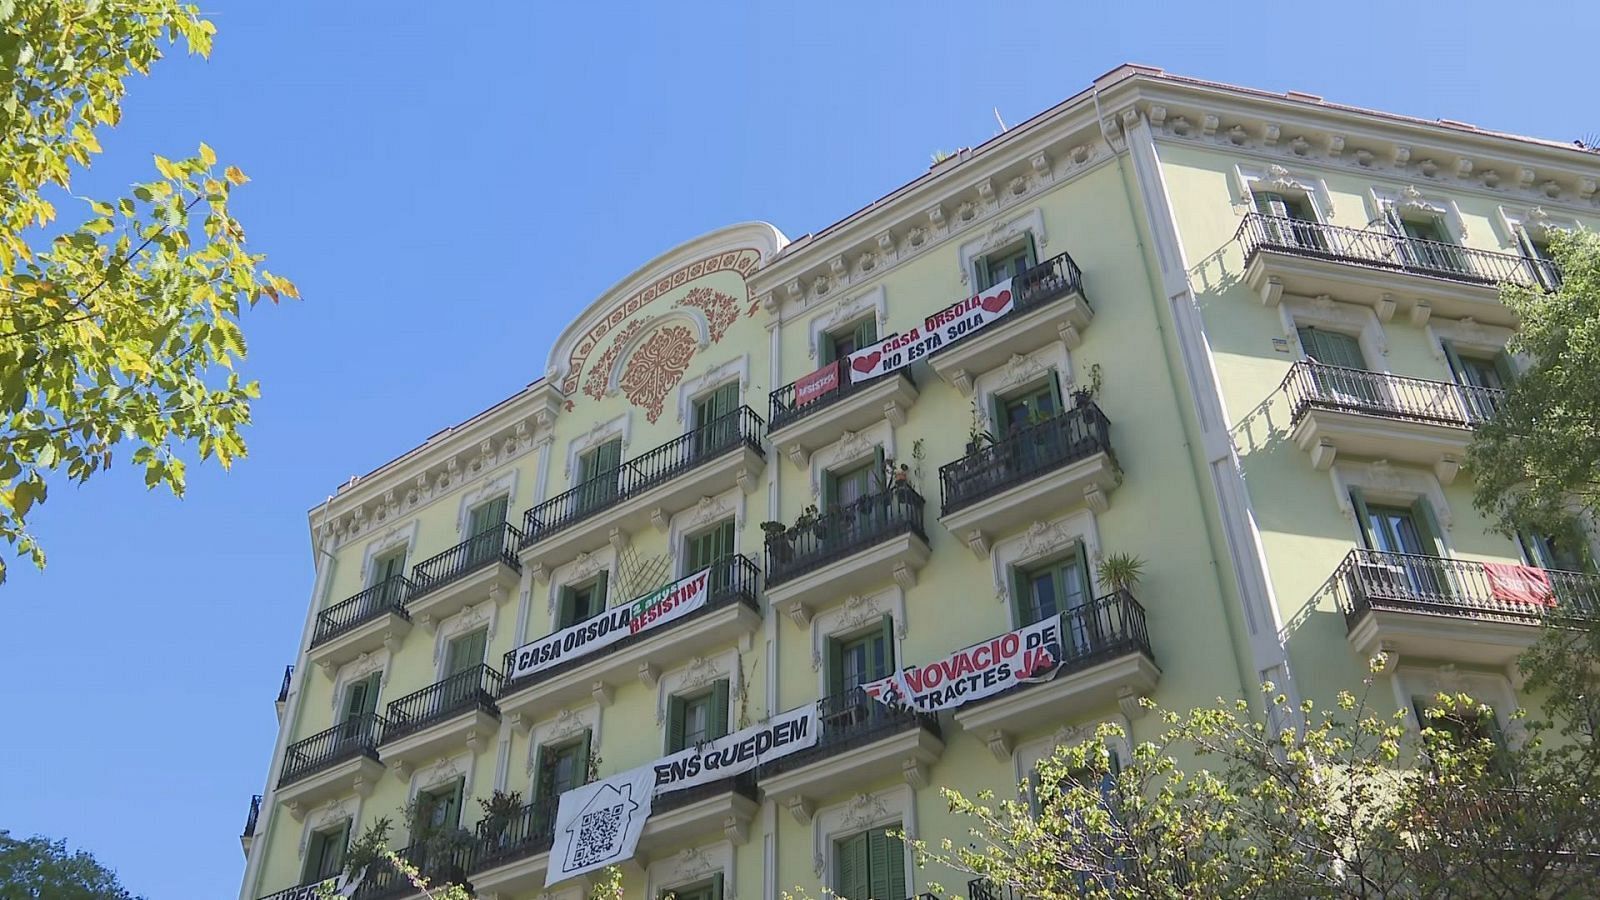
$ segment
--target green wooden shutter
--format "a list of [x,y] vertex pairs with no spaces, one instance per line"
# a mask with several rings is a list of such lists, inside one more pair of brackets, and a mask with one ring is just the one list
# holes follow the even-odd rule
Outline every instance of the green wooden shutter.
[[1471,381],[1466,368],[1453,343],[1442,340],[1440,342],[1443,349],[1454,380],[1457,384],[1470,385]]
[[825,663],[827,671],[828,696],[837,696],[843,693],[843,679],[842,656],[840,649],[840,642],[835,638],[828,638],[825,643]]
[[592,731],[586,729],[579,745],[576,763],[576,776],[577,784],[587,784],[589,780],[589,773],[591,753]]
[[480,534],[501,524],[505,521],[509,497],[502,496],[483,504],[472,510],[469,521],[469,537]]
[[603,611],[609,607],[608,585],[609,571],[603,570],[598,575],[594,588],[595,606],[597,611]]
[[1502,386],[1509,389],[1516,377],[1515,367],[1509,355],[1502,350],[1494,356],[1493,363],[1500,377]]
[[346,721],[375,713],[378,705],[379,684],[382,673],[373,673],[372,675],[350,684],[346,687]]
[[901,841],[888,833],[888,829],[880,828],[867,832],[869,877],[868,896],[877,900],[899,900],[906,897],[906,887],[903,846]]
[[1054,413],[1058,414],[1066,408],[1064,404],[1060,381],[1059,371],[1053,369],[1049,372],[1048,379],[1048,386],[1054,405],[1053,409]]
[[883,615],[880,624],[883,644],[882,655],[875,661],[876,678],[886,677],[894,671],[895,663],[894,646],[894,622],[891,616]]
[[885,467],[886,457],[883,449],[880,445],[875,448],[873,457],[874,463],[873,475],[869,480],[869,490],[875,493],[884,491],[887,487],[888,474]]
[[836,894],[849,900],[868,900],[870,893],[868,846],[868,833],[864,832],[840,841],[836,844],[837,861],[834,890]]
[[877,339],[875,317],[869,316],[861,321],[854,327],[853,336],[857,349],[860,349],[875,343]]
[[1416,500],[1412,505],[1413,514],[1417,521],[1427,533],[1422,536],[1425,548],[1431,546],[1435,556],[1442,558],[1446,556],[1441,530],[1433,511],[1431,503],[1424,497]]
[[530,801],[541,800],[547,796],[550,790],[550,776],[547,770],[546,749],[543,745],[535,746],[534,755],[534,784]]
[[1350,495],[1351,503],[1357,519],[1360,533],[1366,549],[1375,550],[1380,546],[1372,530],[1371,516],[1363,495],[1359,488],[1350,488]]
[[445,810],[443,816],[443,823],[446,828],[453,829],[460,827],[460,819],[464,795],[464,779],[458,779],[453,792],[447,795]]
[[685,711],[683,698],[673,695],[669,700],[667,746],[667,753],[675,753],[685,748]]
[[484,661],[487,637],[487,629],[480,629],[469,634],[455,638],[449,644],[447,654],[446,675],[452,675],[476,667]]
[[723,900],[724,892],[724,873],[718,872],[712,876],[711,895],[712,900]]
[[729,682],[726,678],[715,682],[712,692],[710,708],[710,721],[708,729],[708,738],[713,740],[729,733],[728,719],[729,707]]
[[1031,231],[1026,234],[1026,252],[1027,266],[1030,270],[1037,265],[1039,261],[1037,255],[1035,240],[1033,233]]
[[1010,602],[1012,616],[1013,628],[1021,628],[1026,622],[1025,612],[1028,602],[1028,592],[1032,589],[1026,573],[1020,566],[1011,566],[1010,573],[1012,588]]

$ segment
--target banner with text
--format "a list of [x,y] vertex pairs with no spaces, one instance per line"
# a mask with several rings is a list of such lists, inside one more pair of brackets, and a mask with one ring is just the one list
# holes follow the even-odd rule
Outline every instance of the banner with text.
[[595,616],[518,648],[507,676],[511,680],[529,675],[571,659],[597,651],[628,636],[663,625],[704,606],[708,598],[709,569],[705,569],[628,603],[608,609]]
[[840,362],[836,360],[795,381],[795,390],[794,407],[797,408],[814,401],[826,393],[839,387],[839,376]]
[[654,763],[656,793],[665,793],[732,777],[751,770],[760,764],[814,746],[817,742],[820,724],[816,705],[812,704],[779,714],[765,722],[665,757]]
[[858,383],[904,367],[947,344],[960,340],[1009,313],[1014,307],[1012,279],[1005,279],[980,293],[951,305],[927,317],[922,327],[895,334],[850,354],[848,360],[851,383]]
[[923,666],[910,666],[895,674],[862,686],[868,695],[890,706],[908,707],[925,712],[952,709],[999,693],[1022,683],[1045,681],[1054,677],[1062,662],[1062,637],[1060,616],[1055,616],[955,652],[942,659]]

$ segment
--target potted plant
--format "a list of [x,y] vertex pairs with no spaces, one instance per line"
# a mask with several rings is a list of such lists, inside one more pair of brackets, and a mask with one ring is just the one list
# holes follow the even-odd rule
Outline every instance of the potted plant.
[[983,446],[995,444],[995,440],[993,434],[983,428],[983,417],[976,400],[971,402],[971,417],[969,427],[968,441],[966,445],[966,452],[968,456],[976,455]]
[[776,562],[781,564],[789,561],[792,554],[790,531],[783,523],[775,521],[765,521],[759,524],[764,535],[764,545],[770,557]]
[[517,791],[504,792],[496,788],[488,799],[479,798],[478,802],[484,814],[481,824],[484,835],[489,841],[498,842],[514,817],[519,812],[521,805],[521,794]]
[[1102,385],[1102,376],[1100,364],[1094,363],[1088,369],[1087,383],[1071,391],[1075,408],[1083,408],[1090,404],[1099,393]]
[[465,829],[457,827],[451,828],[435,827],[426,842],[426,868],[434,880],[464,885],[466,879],[467,858],[474,843],[473,835]]
[[1098,580],[1114,593],[1129,592],[1140,582],[1145,561],[1136,555],[1118,552],[1109,554],[1100,560],[1097,567]]

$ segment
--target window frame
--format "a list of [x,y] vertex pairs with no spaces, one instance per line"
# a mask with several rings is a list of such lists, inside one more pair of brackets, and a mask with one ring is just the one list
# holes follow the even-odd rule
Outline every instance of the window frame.
[[[302,858],[301,873],[301,884],[324,881],[329,878],[337,877],[342,869],[348,852],[353,820],[347,816],[335,825],[311,830],[307,837],[305,854]],[[312,865],[312,861],[319,851],[325,851],[330,845],[337,845],[333,870],[327,873],[315,870]],[[336,844],[331,839],[337,833]]]
[[993,277],[995,264],[997,260],[1006,266],[1011,266],[1020,257],[1025,261],[1022,269],[1010,273],[1007,277],[1014,278],[1030,270],[1039,264],[1036,242],[1031,232],[1025,232],[1022,236],[998,248],[976,255],[973,260],[973,275],[977,293],[987,290],[1003,279]]

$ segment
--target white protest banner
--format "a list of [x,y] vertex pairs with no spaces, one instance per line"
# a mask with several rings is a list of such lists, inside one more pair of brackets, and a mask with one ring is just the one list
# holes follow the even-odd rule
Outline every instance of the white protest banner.
[[659,759],[654,764],[656,794],[692,787],[735,776],[755,768],[759,764],[814,746],[817,742],[820,724],[816,704],[809,705],[772,716],[768,721]]
[[591,653],[631,635],[668,623],[705,605],[708,598],[709,569],[705,569],[624,605],[608,609],[597,615],[520,647],[515,652],[515,660],[506,676],[512,680],[537,672],[578,656]]
[[560,795],[545,885],[549,887],[568,878],[632,858],[646,820],[651,812],[655,776],[653,768],[647,765],[569,790]]
[[973,296],[962,300],[927,317],[922,327],[895,334],[850,354],[848,358],[851,383],[859,383],[906,366],[947,344],[966,337],[1012,311],[1014,302],[1011,279],[1006,279]]
[[895,674],[861,686],[868,695],[888,705],[909,707],[926,712],[957,708],[967,703],[988,697],[1025,682],[1044,681],[1054,677],[1062,662],[1062,639],[1060,617],[1056,616],[957,651],[942,659],[923,666],[910,666]]

